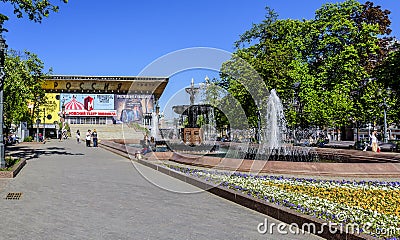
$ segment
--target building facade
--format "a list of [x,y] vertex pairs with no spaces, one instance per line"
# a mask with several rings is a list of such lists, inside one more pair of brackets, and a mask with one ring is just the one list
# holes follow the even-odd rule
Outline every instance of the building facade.
[[40,108],[44,115],[48,124],[54,124],[55,122],[64,121],[70,124],[113,124],[133,122],[143,123],[144,117],[149,113],[153,112],[156,104],[167,84],[169,79],[166,77],[141,77],[135,76],[131,77],[123,76],[76,76],[54,75],[46,79],[42,87],[46,91],[47,105]]

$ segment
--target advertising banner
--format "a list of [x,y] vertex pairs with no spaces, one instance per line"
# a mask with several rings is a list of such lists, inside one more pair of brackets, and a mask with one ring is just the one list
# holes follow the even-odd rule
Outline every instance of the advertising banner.
[[46,99],[46,103],[42,105],[39,106],[40,112],[40,117],[41,121],[43,121],[47,123],[54,123],[55,121],[59,121],[59,114],[58,116],[60,109],[60,102],[58,99],[58,95],[60,94],[52,93],[46,93],[45,95]]
[[143,113],[150,112],[152,111],[153,99],[151,95],[140,95],[134,94],[130,95],[115,95],[115,109],[117,112],[117,121],[128,123],[126,122],[141,122],[143,118]]
[[68,110],[70,111],[66,111],[66,115],[69,116],[88,116],[92,117],[101,116],[111,116],[115,117],[117,115],[115,110],[94,110],[90,111],[82,110]]
[[98,110],[114,110],[114,94],[69,94],[61,93],[60,97],[61,107],[62,107],[63,103],[66,111],[72,111],[83,110],[87,111]]
[[65,116],[89,116],[93,117],[100,116],[111,116],[116,117],[116,112],[114,109],[114,94],[70,94],[60,93],[60,110],[64,104],[65,109]]

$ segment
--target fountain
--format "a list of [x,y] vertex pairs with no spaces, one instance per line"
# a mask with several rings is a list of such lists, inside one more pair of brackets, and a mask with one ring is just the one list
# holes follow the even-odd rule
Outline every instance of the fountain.
[[283,144],[283,136],[287,130],[285,125],[287,125],[283,109],[282,103],[275,90],[276,89],[272,89],[269,97],[268,98],[267,104],[266,123],[266,127],[264,133],[264,137],[262,143],[264,149],[278,149],[282,148]]
[[[181,105],[173,106],[173,111],[181,116],[179,121],[184,128],[179,129],[179,140],[182,142],[177,142],[172,139],[168,143],[170,149],[177,151],[206,152],[213,152],[217,147],[214,143],[216,136],[214,113],[214,108],[208,104],[195,104],[195,95],[202,89],[199,87],[195,87],[194,83],[194,79],[192,79],[190,87],[184,88],[190,97],[190,105]],[[170,130],[161,131],[163,136],[173,136]]]
[[194,104],[195,96],[199,91],[201,87],[194,87],[194,79],[192,79],[190,88],[185,88],[186,92],[190,95],[190,105],[178,105],[173,107],[174,112],[181,116],[180,123],[185,123],[183,128],[181,130],[180,136],[182,141],[186,144],[193,145],[197,145],[211,141],[214,136],[215,130],[214,110],[212,106],[208,104]]
[[275,90],[276,89],[272,89],[268,98],[266,106],[265,126],[263,129],[263,137],[260,144],[253,144],[247,145],[239,144],[231,146],[230,147],[227,157],[232,158],[256,160],[273,161],[309,162],[319,161],[318,155],[314,149],[310,147],[298,146],[294,146],[286,141],[287,131],[287,123],[284,114],[282,103]]
[[[184,128],[169,129],[161,132],[164,140],[167,136],[171,136],[171,141],[165,139],[166,145],[160,152],[167,150],[171,152],[161,153],[156,149],[153,158],[174,161],[179,163],[200,166],[209,168],[214,167],[220,169],[247,172],[289,174],[294,173],[308,175],[330,175],[335,176],[339,174],[351,176],[366,176],[366,174],[376,174],[377,168],[371,169],[370,163],[388,163],[399,162],[399,156],[360,152],[353,150],[322,148],[311,147],[307,144],[298,145],[302,140],[325,139],[326,137],[319,128],[293,129],[291,133],[287,128],[282,104],[275,90],[272,90],[266,102],[265,125],[262,129],[262,136],[260,144],[245,142],[230,142],[219,143],[223,147],[218,151],[219,145],[214,144],[212,136],[215,132],[215,123],[212,117],[214,115],[212,106],[204,104],[194,105],[194,96],[198,90],[192,81],[191,87],[186,91],[191,95],[190,105],[173,106],[174,111],[182,116],[181,123],[184,117],[187,121]],[[195,142],[189,138],[184,143],[185,128],[193,128],[199,130],[198,137],[201,130],[208,133]],[[391,176],[392,165],[381,165],[379,175]],[[238,130],[232,129],[232,134],[246,138],[252,134],[249,130]],[[204,116],[203,122],[207,124],[199,127],[199,116]],[[153,125],[152,136],[157,137],[157,126]],[[294,140],[295,144],[289,143],[288,138]],[[349,167],[343,167],[343,164],[349,164]],[[179,141],[175,138],[180,135]]]

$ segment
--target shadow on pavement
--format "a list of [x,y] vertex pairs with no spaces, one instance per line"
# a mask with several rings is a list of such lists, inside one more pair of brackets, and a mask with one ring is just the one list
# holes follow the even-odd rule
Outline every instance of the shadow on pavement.
[[35,149],[35,146],[30,146],[22,145],[24,146],[18,145],[15,145],[11,146],[7,146],[5,151],[7,155],[11,155],[12,157],[23,158],[27,160],[38,158],[42,155],[47,155],[45,156],[54,155],[54,156],[61,155],[76,155],[85,155],[82,153],[74,153],[68,150],[64,147],[51,147],[45,148],[47,147],[42,147],[38,149]]

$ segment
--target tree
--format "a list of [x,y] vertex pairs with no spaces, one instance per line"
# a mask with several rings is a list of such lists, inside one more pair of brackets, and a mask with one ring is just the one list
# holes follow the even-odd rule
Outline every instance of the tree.
[[[8,130],[12,123],[17,123],[24,120],[28,121],[32,119],[37,111],[39,104],[46,102],[44,92],[40,86],[46,75],[43,72],[43,63],[35,54],[25,51],[22,57],[14,51],[9,51],[6,56],[5,67],[6,76],[4,84],[4,122]],[[59,7],[53,4],[48,0],[0,0],[5,4],[11,4],[14,9],[14,13],[18,18],[22,18],[26,14],[31,21],[40,23],[44,17],[48,17],[51,12],[57,12]],[[7,30],[3,28],[4,21],[8,20],[8,17],[0,13],[0,34]],[[27,104],[33,102],[33,111],[29,112]],[[66,4],[69,0],[62,0]]]
[[[41,86],[47,75],[43,71],[44,67],[43,63],[35,54],[25,51],[24,54],[18,54],[16,51],[10,50],[5,62],[5,71],[7,75],[4,84],[4,123],[8,131],[12,123],[17,124],[21,121],[28,121],[32,126],[32,120],[37,114],[38,107],[46,102],[45,93]],[[29,109],[27,104],[32,104],[33,108]]]
[[[26,14],[31,21],[38,22],[40,23],[44,17],[48,17],[51,12],[58,12],[59,6],[53,4],[48,0],[0,0],[0,1],[4,3],[8,3],[12,5],[14,9],[14,13],[18,18],[22,18]],[[5,22],[4,21],[8,20],[8,17],[0,13],[0,34],[2,31],[1,25]],[[61,0],[63,2],[67,4],[68,0]]]
[[269,90],[275,89],[286,107],[285,112],[288,122],[292,126],[300,126],[340,127],[356,121],[360,121],[377,112],[368,110],[378,109],[378,102],[366,100],[373,98],[372,91],[382,87],[381,79],[376,82],[368,82],[374,69],[388,53],[387,35],[390,31],[389,10],[384,10],[370,2],[362,4],[354,0],[348,0],[343,2],[334,4],[326,4],[316,11],[314,19],[301,21],[288,19],[280,20],[275,12],[267,7],[266,19],[259,24],[254,24],[251,29],[245,32],[235,44],[237,50],[231,60],[222,65],[220,86],[228,90],[245,108],[250,123],[254,125],[255,108],[253,96],[243,85],[242,76],[247,76],[248,72],[241,70],[235,72],[225,70],[226,66],[230,65],[238,58],[245,60],[262,77],[264,85],[255,85],[254,88],[261,89],[265,87]]
[[[378,109],[377,103],[366,101],[366,99],[371,98],[371,84],[367,84],[367,80],[371,78],[371,74],[375,66],[386,53],[384,45],[385,34],[390,33],[388,15],[390,11],[380,9],[380,7],[374,7],[370,1],[363,5],[353,0],[349,0],[342,3],[332,4],[326,4],[317,10],[315,19],[313,22],[313,41],[309,55],[311,60],[310,64],[313,75],[318,77],[322,96],[321,100],[324,101],[324,110],[328,114],[324,117],[328,125],[344,126],[353,121],[357,122],[370,116],[369,109]],[[381,84],[376,83],[377,86]]]
[[389,121],[400,121],[400,108],[396,107],[400,105],[400,75],[398,74],[400,71],[400,44],[395,42],[394,42],[392,46],[398,50],[391,52],[387,58],[378,66],[374,70],[373,75],[374,79],[376,79],[382,82],[381,89],[383,90],[389,87],[392,89],[392,94],[388,97],[387,102],[389,107],[388,116]]

